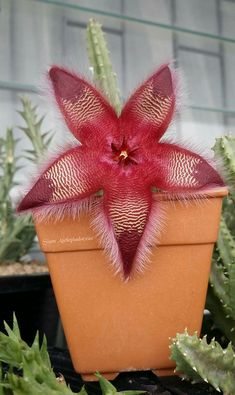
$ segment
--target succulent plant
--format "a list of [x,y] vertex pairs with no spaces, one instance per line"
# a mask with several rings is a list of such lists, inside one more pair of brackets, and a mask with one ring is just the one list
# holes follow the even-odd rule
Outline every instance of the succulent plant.
[[233,222],[235,217],[235,206],[234,197],[235,175],[234,171],[235,167],[235,138],[230,136],[225,136],[217,139],[214,148],[215,156],[218,162],[222,165],[224,175],[230,187],[230,192],[228,197],[225,201],[223,207],[223,213],[221,218],[219,234],[213,258],[210,280],[210,285],[208,290],[207,307],[211,312],[215,324],[230,341],[235,345],[235,227]]
[[183,372],[183,377],[190,378],[193,382],[197,382],[203,380],[214,386],[218,391],[223,390],[225,395],[235,395],[235,354],[231,344],[228,345],[224,350],[217,341],[212,340],[210,344],[207,343],[206,337],[198,338],[197,334],[190,336],[186,331],[182,334],[177,334],[175,339],[173,339],[171,345],[172,357],[177,363],[176,371]]
[[217,138],[214,146],[213,149],[215,156],[217,159],[227,183],[230,187],[230,198],[234,199],[235,200],[235,159],[234,155],[235,151],[235,138],[231,135],[227,135],[220,138]]
[[[30,346],[22,340],[16,317],[14,317],[12,330],[5,322],[5,326],[6,334],[0,331],[0,362],[8,365],[7,372],[0,367],[1,374],[0,379],[0,395],[58,395],[71,395],[75,394],[66,384],[63,376],[56,376],[53,370],[47,350],[47,346],[45,336],[40,346],[38,333],[32,345]],[[137,395],[143,393],[143,391],[124,391],[118,392],[114,386],[98,373],[97,374],[103,395]],[[76,394],[83,395],[88,395],[84,386],[80,392]]]
[[[190,337],[187,333],[177,335],[172,344],[172,358],[176,360],[177,370],[181,370],[185,377],[192,379],[205,379],[217,389],[222,389],[226,395],[235,395],[235,354],[234,350],[235,344],[235,225],[235,203],[234,199],[235,175],[235,138],[230,136],[225,136],[216,140],[214,148],[215,156],[221,167],[222,164],[224,176],[230,186],[230,193],[223,206],[223,214],[221,218],[219,234],[215,249],[213,256],[206,306],[211,313],[214,327],[219,329],[223,337],[223,343],[221,337],[219,339],[223,345],[222,349],[220,342],[213,340],[208,346],[206,338],[200,339],[195,335]],[[230,340],[230,344],[226,345]]]
[[25,123],[24,128],[23,126],[19,127],[24,133],[30,141],[32,147],[31,151],[27,149],[24,151],[26,159],[34,163],[40,161],[47,151],[50,144],[53,138],[53,134],[50,130],[48,131],[43,131],[42,127],[45,117],[45,116],[39,117],[37,112],[38,110],[37,106],[34,106],[27,97],[21,97],[22,110],[18,111]]
[[114,108],[117,114],[119,115],[122,107],[116,80],[117,78],[116,74],[113,70],[112,64],[110,58],[110,53],[107,47],[107,44],[100,24],[97,22],[91,19],[87,26],[87,46],[88,54],[92,70],[94,74],[94,81],[105,95]]
[[18,162],[19,158],[15,154],[15,149],[17,141],[13,136],[13,129],[7,129],[5,138],[1,139],[0,187],[0,263],[9,260],[17,260],[24,255],[31,246],[33,242],[35,234],[30,214],[24,217],[16,217],[14,214],[14,209],[10,197],[10,193],[12,189],[16,184],[15,179],[15,174],[19,169]]
[[25,126],[20,128],[28,138],[33,146],[33,150],[26,150],[20,157],[16,155],[15,150],[18,140],[14,138],[13,129],[7,129],[5,137],[0,139],[0,228],[0,262],[9,261],[14,261],[18,260],[25,255],[32,245],[35,237],[35,230],[32,222],[31,215],[21,216],[16,216],[15,211],[10,196],[11,190],[16,184],[16,173],[23,168],[18,165],[20,160],[24,155],[30,160],[34,162],[39,160],[42,155],[47,149],[52,137],[52,132],[43,133],[42,128],[43,116],[40,120],[37,115],[36,109],[27,98],[21,98],[22,110],[19,112],[24,120]]

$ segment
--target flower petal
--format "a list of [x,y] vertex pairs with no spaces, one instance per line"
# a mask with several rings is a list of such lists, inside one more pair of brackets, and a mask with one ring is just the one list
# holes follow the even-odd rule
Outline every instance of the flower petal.
[[144,268],[149,251],[150,243],[155,241],[157,235],[161,228],[162,213],[160,204],[154,202],[150,186],[144,184],[138,174],[133,173],[131,174],[120,174],[110,183],[104,187],[104,195],[101,203],[96,209],[96,217],[94,224],[103,241],[104,247],[111,257],[111,259],[115,266],[117,272],[121,272],[124,279],[128,279],[136,272],[141,272]]
[[137,137],[137,141],[141,142],[143,140],[159,140],[166,130],[172,118],[175,106],[175,85],[173,76],[168,66],[169,65],[164,65],[136,90],[136,91],[130,98],[124,107],[120,117],[121,127],[126,137],[133,138]]
[[152,171],[154,172],[153,179],[154,184],[156,187],[166,191],[175,193],[205,191],[208,189],[225,185],[218,173],[204,158],[199,155],[184,148],[182,148],[176,145],[164,143],[159,143],[157,147],[155,159],[153,163]]
[[92,194],[100,189],[99,179],[99,173],[97,170],[97,153],[93,152],[85,147],[81,146],[70,149],[58,157],[42,174],[32,188],[23,199],[19,205],[17,210],[18,212],[62,204],[68,204],[88,197]]
[[90,145],[106,138],[116,132],[117,126],[117,116],[110,105],[101,95],[96,89],[83,79],[65,69],[54,66],[49,70],[49,75],[53,88],[56,100],[61,111],[69,128],[76,138],[85,144]]

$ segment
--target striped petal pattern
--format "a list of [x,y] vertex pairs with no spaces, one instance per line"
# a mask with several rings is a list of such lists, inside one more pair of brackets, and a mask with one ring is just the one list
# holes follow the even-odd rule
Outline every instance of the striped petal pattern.
[[168,66],[164,65],[155,73],[142,85],[137,90],[130,98],[124,107],[121,114],[120,120],[122,127],[125,131],[125,136],[129,135],[129,138],[133,138],[137,135],[138,140],[150,140],[154,141],[159,140],[166,130],[172,118],[175,108],[175,82]]
[[177,145],[163,143],[157,145],[155,152],[154,159],[152,162],[153,182],[155,186],[165,191],[175,193],[188,192],[198,192],[215,187],[222,186],[223,182],[217,171],[201,156]]
[[136,192],[125,190],[125,194],[121,197],[119,195],[119,189],[113,191],[106,196],[104,200],[104,210],[110,221],[110,223],[114,232],[115,238],[118,244],[122,263],[122,270],[125,278],[129,277],[133,268],[134,261],[138,268],[138,263],[135,259],[140,241],[143,235],[146,224],[148,221],[149,214],[151,209],[151,195],[150,191],[141,191],[137,194]]
[[70,130],[81,143],[88,145],[98,144],[102,138],[102,141],[113,132],[114,134],[117,130],[117,116],[113,108],[105,100],[99,92],[86,81],[75,74],[71,73],[64,69],[55,66],[50,69],[49,75],[52,85],[55,97],[58,105]]
[[97,210],[95,224],[98,231],[105,240],[109,240],[107,244],[108,252],[112,251],[112,260],[116,267],[116,271],[121,273],[125,279],[129,279],[134,272],[141,272],[146,264],[146,258],[148,251],[147,245],[153,241],[157,235],[156,233],[160,225],[160,217],[153,218],[156,208],[152,196],[150,185],[142,182],[144,175],[141,168],[137,170],[133,166],[129,171],[128,175],[119,170],[116,173],[115,179],[113,179],[113,168],[110,172],[104,184],[104,196]]
[[96,164],[98,160],[97,153],[87,149],[86,147],[80,146],[67,151],[54,160],[50,166],[43,172],[37,181],[28,193],[23,199],[18,207],[18,211],[22,211],[46,206],[70,203],[89,197],[92,194],[98,191],[100,185],[99,176],[97,172]]

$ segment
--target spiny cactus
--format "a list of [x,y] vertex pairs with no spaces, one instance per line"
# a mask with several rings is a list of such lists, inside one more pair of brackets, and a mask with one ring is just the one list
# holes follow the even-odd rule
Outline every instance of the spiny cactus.
[[222,164],[224,174],[230,187],[230,194],[223,204],[223,214],[221,218],[218,240],[214,251],[207,298],[206,306],[211,313],[215,327],[219,328],[223,336],[223,343],[226,344],[230,341],[229,345],[223,349],[218,341],[212,340],[210,344],[207,344],[206,338],[198,339],[196,335],[190,336],[186,333],[177,335],[172,344],[172,358],[176,360],[177,370],[181,370],[185,376],[197,381],[200,377],[209,382],[217,389],[222,389],[226,395],[235,395],[235,354],[233,348],[235,345],[235,239],[235,205],[234,201],[235,193],[235,138],[230,136],[226,136],[216,140],[214,148],[215,156],[219,163]]
[[15,149],[17,142],[13,137],[13,133],[12,128],[6,130],[5,138],[0,139],[0,202],[0,216],[1,220],[0,225],[0,239],[6,232],[9,220],[10,198],[9,194],[11,189],[15,184],[14,179],[15,172],[17,171],[17,163],[18,159],[15,154]]
[[211,313],[215,324],[230,341],[235,345],[235,259],[234,255],[235,251],[235,243],[229,230],[228,229],[223,217],[222,216],[219,236],[216,249],[213,258],[211,271],[206,306]]
[[235,198],[235,155],[234,157],[235,150],[235,138],[232,136],[227,135],[220,138],[217,138],[213,150],[215,154],[215,157],[218,161],[220,166],[228,185],[230,185],[230,194],[233,199]]
[[213,340],[208,345],[206,337],[199,339],[195,333],[192,337],[186,331],[182,334],[177,334],[176,338],[172,340],[171,349],[172,357],[176,362],[176,371],[183,372],[185,378],[189,378],[195,382],[203,380],[211,384],[218,391],[223,390],[226,395],[235,395],[235,355],[231,344],[228,345],[226,349],[222,349],[218,342]]
[[[215,252],[214,252],[207,299],[207,308],[211,311],[215,324],[235,346],[235,238],[235,229],[232,218],[235,218],[235,204],[231,198],[231,193],[223,205],[223,214],[221,218],[219,234]],[[222,163],[224,173],[227,179],[233,195],[235,186],[235,138],[230,136],[226,136],[217,139],[213,149],[218,162]]]
[[37,113],[37,106],[33,106],[29,99],[25,97],[21,97],[21,102],[23,109],[18,112],[25,121],[25,127],[19,127],[25,134],[31,142],[33,149],[31,150],[25,150],[26,156],[27,159],[35,163],[35,161],[38,162],[46,152],[51,142],[53,135],[51,131],[42,132],[42,126],[45,116],[39,117]]
[[[18,142],[14,137],[12,129],[7,129],[5,138],[1,138],[0,143],[0,231],[0,262],[18,260],[27,253],[32,244],[35,237],[35,230],[32,221],[31,216],[27,215],[23,217],[15,216],[10,196],[11,189],[16,185],[15,178],[17,171],[21,169],[18,164],[20,157],[16,156],[15,149]],[[42,128],[43,116],[40,120],[37,115],[36,110],[27,98],[22,98],[21,101],[23,109],[20,113],[25,122],[25,126],[20,128],[26,135],[29,139],[33,147],[33,150],[26,150],[27,159],[32,161],[37,162],[46,150],[52,138],[51,132],[42,133]]]
[[217,242],[217,249],[221,258],[225,268],[229,270],[232,264],[235,264],[235,242],[234,237],[228,227],[226,223],[226,221],[223,215],[222,215],[220,223],[220,227],[219,234]]
[[235,138],[232,136],[225,136],[216,139],[216,142],[213,148],[215,159],[217,160],[219,167],[220,167],[226,181],[229,186],[229,194],[228,199],[224,200],[223,209],[223,215],[225,219],[227,225],[230,231],[235,235],[235,212],[234,208],[235,198]]
[[[5,322],[5,327],[7,334],[0,332],[0,361],[8,365],[8,371],[0,377],[0,395],[69,395],[88,395],[84,386],[79,393],[75,393],[67,386],[63,376],[56,377],[51,364],[47,350],[46,339],[44,338],[41,347],[39,343],[38,333],[36,336],[32,346],[27,345],[21,338],[16,316],[13,320],[13,330]],[[124,391],[118,392],[116,388],[107,380],[98,373],[97,374],[103,395],[137,395],[143,393],[143,391]],[[22,373],[16,375],[16,369]]]
[[88,24],[87,29],[87,47],[90,63],[94,73],[94,79],[97,84],[107,97],[119,116],[121,109],[121,100],[120,102],[119,92],[117,88],[116,73],[113,72],[112,64],[110,58],[109,53],[102,29],[100,24],[91,19]]
[[[14,317],[12,330],[6,323],[5,327],[7,334],[0,332],[0,361],[9,364],[9,371],[3,376],[0,386],[3,390],[8,390],[2,394],[27,395],[37,395],[42,394],[49,395],[53,394],[70,395],[74,394],[69,387],[67,387],[64,381],[57,379],[53,371],[47,351],[45,337],[43,341],[41,348],[39,344],[38,333],[36,336],[32,346],[28,346],[21,338],[19,328],[15,317]],[[22,370],[22,375],[16,375],[12,368],[17,368],[18,370]]]
[[11,189],[16,185],[15,180],[15,174],[20,168],[18,165],[18,158],[15,153],[15,148],[18,140],[14,139],[12,129],[7,129],[5,138],[1,139],[1,143],[0,186],[0,263],[7,260],[15,260],[24,255],[31,246],[35,235],[34,228],[30,216],[28,215],[24,217],[15,217],[10,197]]

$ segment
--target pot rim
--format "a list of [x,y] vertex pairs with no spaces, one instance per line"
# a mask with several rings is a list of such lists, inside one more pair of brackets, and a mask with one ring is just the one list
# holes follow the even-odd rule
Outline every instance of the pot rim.
[[167,192],[155,192],[154,194],[155,200],[166,201],[173,201],[188,200],[203,199],[211,198],[224,197],[228,195],[229,191],[227,186],[223,186],[225,187],[217,187],[206,190],[203,190],[199,192],[192,193],[192,195],[187,196],[187,191],[184,197],[183,193],[181,196],[176,194],[171,194]]

